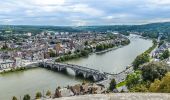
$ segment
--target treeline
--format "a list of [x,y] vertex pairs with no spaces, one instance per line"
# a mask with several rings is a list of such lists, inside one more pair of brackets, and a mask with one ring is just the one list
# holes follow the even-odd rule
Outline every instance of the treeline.
[[96,50],[97,52],[100,51],[104,50],[115,47],[115,46],[122,45],[126,45],[130,43],[130,40],[128,39],[123,41],[122,41],[119,43],[115,44],[111,43],[107,43],[99,44],[96,46]]
[[112,48],[116,45],[113,44],[100,44],[96,46],[96,50],[97,52],[100,51],[107,49]]
[[69,54],[64,55],[60,57],[57,59],[56,58],[56,62],[61,62],[69,60],[78,58],[83,57],[85,57],[89,55],[93,50],[90,48],[86,48],[83,50],[79,50],[75,51],[72,55],[71,53]]

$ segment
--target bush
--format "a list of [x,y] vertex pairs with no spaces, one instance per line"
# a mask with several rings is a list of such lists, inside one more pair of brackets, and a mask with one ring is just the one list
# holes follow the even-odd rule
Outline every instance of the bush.
[[13,96],[12,100],[18,100],[17,97]]
[[46,96],[51,96],[51,92],[49,90],[46,92]]
[[30,95],[26,94],[26,96],[25,94],[23,100],[31,100],[31,99]]
[[37,92],[36,95],[36,99],[40,99],[42,96],[41,92]]

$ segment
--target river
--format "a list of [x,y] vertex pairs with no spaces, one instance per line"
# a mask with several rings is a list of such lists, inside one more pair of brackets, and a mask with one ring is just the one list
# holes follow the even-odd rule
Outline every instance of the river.
[[[45,94],[46,90],[52,90],[50,91],[54,92],[55,88],[59,86],[64,87],[62,86],[72,85],[78,83],[82,83],[83,79],[79,79],[74,77],[73,73],[70,69],[68,75],[63,74],[40,68],[36,68],[34,69],[30,69],[25,71],[19,72],[9,73],[1,75],[0,76],[0,100],[11,100],[12,96],[17,96],[19,100],[22,95],[21,99],[25,94],[29,94],[33,97],[34,97],[36,92],[40,91]],[[130,38],[131,43],[128,45],[105,53],[99,54],[93,54],[88,56],[90,57],[83,58],[67,61],[67,63],[70,63],[84,66],[106,72],[112,73],[116,73],[120,72],[125,69],[127,65],[130,65],[135,58],[136,56],[140,54],[146,50],[151,46],[152,46],[152,42],[153,41],[140,38],[138,36],[134,35],[130,35],[129,40]]]

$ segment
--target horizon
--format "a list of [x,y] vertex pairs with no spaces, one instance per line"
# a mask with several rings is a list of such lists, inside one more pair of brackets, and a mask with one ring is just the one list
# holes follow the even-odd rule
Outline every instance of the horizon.
[[136,26],[140,25],[138,26],[142,25],[155,24],[168,23],[170,23],[170,21],[166,21],[168,22],[159,22],[151,23],[147,23],[143,24],[145,23],[141,24],[117,24],[105,25],[107,24],[103,25],[105,24],[101,25],[84,25],[80,26],[72,25],[62,25],[64,26],[60,25],[32,25],[34,24],[30,25],[21,25],[17,24],[19,25],[11,24],[7,25],[3,24],[0,24],[0,26],[36,26],[34,27],[38,26],[47,27],[45,26],[58,27],[85,27],[98,26],[96,27],[105,26]]
[[81,0],[77,1],[71,0],[42,0],[44,1],[38,0],[3,0],[5,1],[0,1],[1,5],[0,10],[0,21],[1,25],[29,25],[42,26],[40,25],[47,26],[88,26],[109,25],[138,25],[151,23],[164,22],[170,21],[169,15],[168,13],[170,9],[170,1],[168,0],[161,0],[163,1],[155,0],[137,0],[139,1],[133,0],[106,0],[108,1],[102,0]]

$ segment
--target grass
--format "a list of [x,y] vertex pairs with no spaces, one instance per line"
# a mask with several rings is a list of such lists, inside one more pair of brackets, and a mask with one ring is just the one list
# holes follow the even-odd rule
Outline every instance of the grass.
[[119,83],[116,85],[117,88],[122,86],[126,85],[126,81],[123,81]]

